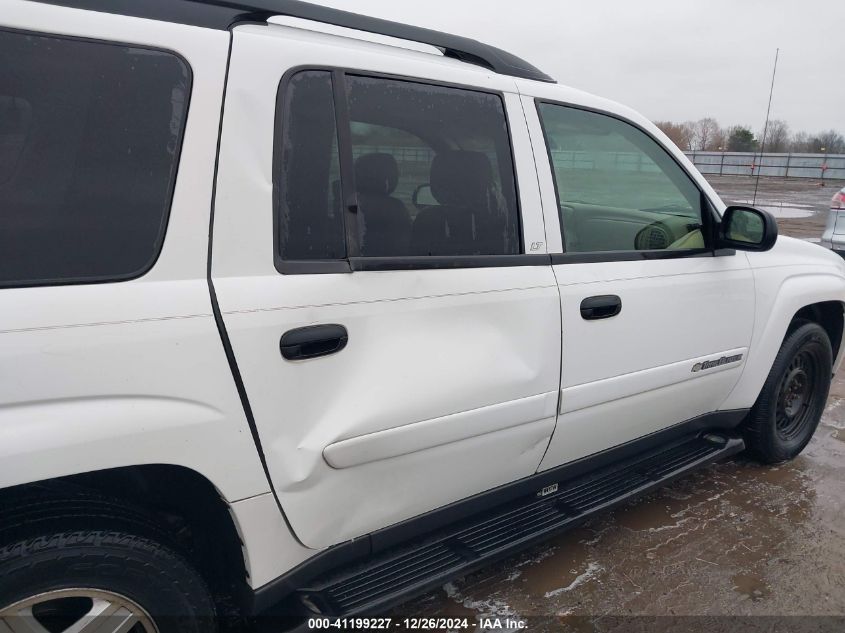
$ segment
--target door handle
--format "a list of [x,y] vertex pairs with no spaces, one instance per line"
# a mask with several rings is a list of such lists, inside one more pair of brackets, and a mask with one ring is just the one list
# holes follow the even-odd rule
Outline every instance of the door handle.
[[282,356],[288,360],[305,360],[329,355],[339,352],[345,348],[348,342],[348,333],[345,327],[341,325],[331,324],[304,327],[291,330],[285,333],[280,339],[280,348]]
[[615,295],[603,295],[586,298],[582,301],[580,307],[581,317],[586,320],[597,320],[611,318],[619,314],[622,308],[622,303],[620,297]]

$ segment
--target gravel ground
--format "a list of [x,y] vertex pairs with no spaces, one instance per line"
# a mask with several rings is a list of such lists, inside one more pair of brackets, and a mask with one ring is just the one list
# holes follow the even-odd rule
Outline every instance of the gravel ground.
[[[523,618],[528,630],[615,631],[712,630],[845,631],[845,370],[836,377],[822,423],[807,450],[790,464],[763,467],[743,457],[707,468],[638,501],[619,508],[549,542],[452,583],[399,609],[402,617],[460,616],[469,618],[472,630],[497,627],[483,618],[501,618],[500,629]],[[760,183],[756,203],[777,213],[782,234],[818,240],[824,226],[829,200],[838,187],[800,180],[763,179]],[[752,202],[754,181],[746,177],[716,177],[711,182],[727,202]]]

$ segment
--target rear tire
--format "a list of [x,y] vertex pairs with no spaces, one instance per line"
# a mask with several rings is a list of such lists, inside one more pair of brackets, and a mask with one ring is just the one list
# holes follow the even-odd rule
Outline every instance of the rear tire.
[[776,463],[789,460],[800,454],[813,436],[825,407],[832,377],[832,349],[828,335],[822,327],[813,322],[801,321],[789,332],[777,355],[760,395],[744,425],[744,437],[750,452],[764,463]]
[[[135,531],[130,524],[132,509],[101,501],[90,510],[68,514],[65,522],[63,515],[51,514],[50,518],[34,516],[24,510],[21,519],[28,514],[31,521],[29,535],[21,534],[22,521],[4,537],[4,543],[0,545],[0,630],[5,630],[3,620],[8,617],[7,625],[21,618],[35,618],[36,630],[55,632],[68,630],[83,618],[103,617],[102,631],[119,630],[134,633],[204,633],[216,630],[214,603],[202,576],[164,538],[155,536],[149,526],[139,522]],[[121,618],[130,618],[122,627]],[[88,527],[80,526],[87,519]],[[11,624],[11,631],[20,630]]]

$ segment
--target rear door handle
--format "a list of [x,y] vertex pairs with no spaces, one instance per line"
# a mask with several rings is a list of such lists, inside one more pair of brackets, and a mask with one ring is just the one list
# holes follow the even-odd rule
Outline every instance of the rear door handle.
[[622,303],[620,297],[615,295],[603,295],[586,298],[582,301],[580,307],[581,317],[586,320],[597,320],[611,318],[619,314],[622,308]]
[[288,360],[306,360],[329,355],[339,352],[345,348],[348,342],[348,333],[345,327],[341,325],[332,324],[303,327],[291,330],[283,335],[280,342],[281,355]]

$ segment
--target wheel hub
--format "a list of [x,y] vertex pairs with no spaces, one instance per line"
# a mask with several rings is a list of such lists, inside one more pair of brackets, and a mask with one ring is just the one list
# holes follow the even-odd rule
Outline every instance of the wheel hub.
[[0,630],[23,631],[35,633],[62,633],[95,631],[99,633],[158,633],[157,627],[145,610],[130,599],[112,592],[94,589],[62,589],[42,593],[26,598],[0,610]]
[[792,361],[783,376],[777,400],[776,425],[777,432],[783,439],[790,440],[799,434],[810,417],[810,407],[814,385],[815,367],[810,358],[805,353],[800,353]]
[[785,388],[785,412],[788,417],[793,417],[799,413],[803,407],[804,402],[806,401],[808,382],[806,374],[800,369],[792,371],[788,376]]

